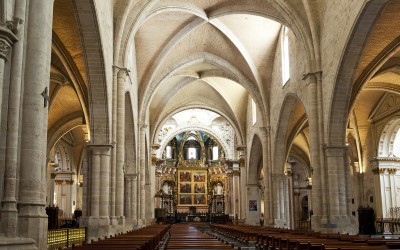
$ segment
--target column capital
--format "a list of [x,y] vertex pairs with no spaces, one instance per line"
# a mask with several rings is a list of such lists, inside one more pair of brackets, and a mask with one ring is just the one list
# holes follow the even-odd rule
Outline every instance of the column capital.
[[65,180],[65,183],[71,185],[74,183],[74,180]]
[[268,136],[270,131],[270,126],[265,126],[267,127],[260,127],[261,135],[264,136]]
[[306,81],[306,83],[307,85],[313,82],[317,82],[318,79],[321,79],[322,75],[322,71],[317,71],[315,72],[311,72],[304,74],[302,80]]
[[125,78],[127,75],[128,77],[128,75],[130,71],[126,68],[119,68],[119,70],[117,76],[119,78]]
[[136,180],[138,175],[137,173],[129,173],[124,175],[126,176],[126,177],[132,180]]
[[113,144],[87,144],[87,146],[86,146],[92,153],[103,154],[109,151],[113,148]]
[[1,24],[3,25],[0,25],[0,58],[4,59],[6,62],[8,54],[13,44],[17,41],[18,41],[17,37],[13,34],[11,30],[5,24]]
[[327,156],[343,156],[343,154],[347,152],[348,148],[348,146],[324,146],[323,148]]

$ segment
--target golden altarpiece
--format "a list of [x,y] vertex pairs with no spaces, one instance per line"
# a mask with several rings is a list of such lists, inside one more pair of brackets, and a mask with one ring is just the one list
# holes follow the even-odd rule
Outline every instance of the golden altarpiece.
[[229,197],[229,182],[227,178],[229,170],[229,165],[225,160],[225,154],[221,146],[213,136],[203,131],[187,131],[179,134],[169,141],[167,145],[163,150],[162,159],[158,161],[156,172],[158,191],[155,196],[156,200],[156,208],[155,215],[158,220],[193,221],[228,220],[229,218],[226,208],[226,198]]

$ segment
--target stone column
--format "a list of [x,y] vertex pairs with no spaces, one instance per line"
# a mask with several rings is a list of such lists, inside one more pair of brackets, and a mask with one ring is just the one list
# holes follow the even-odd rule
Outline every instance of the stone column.
[[138,218],[137,203],[138,205],[137,190],[137,174],[133,174],[132,177],[132,183],[131,200],[130,208],[131,210],[131,217],[134,221],[132,222],[136,223]]
[[87,217],[87,237],[88,241],[109,235],[110,225],[110,212],[109,208],[110,190],[110,169],[112,145],[108,144],[101,145],[95,144],[89,144],[87,146],[91,153],[90,160],[89,174],[90,178],[89,180],[90,186],[87,186],[90,190],[88,198],[90,202],[90,211],[88,210],[89,219]]
[[54,200],[55,184],[56,173],[50,173],[50,189],[49,202],[49,206],[55,206]]
[[292,165],[293,164],[292,162],[288,162],[287,177],[287,191],[288,197],[287,201],[288,207],[287,219],[288,223],[288,227],[293,229],[294,227],[294,203],[293,188],[293,184]]
[[117,95],[117,133],[116,156],[116,185],[115,214],[117,217],[122,218],[124,214],[123,211],[123,207],[124,199],[123,201],[124,187],[124,175],[125,151],[125,83],[128,71],[125,69],[120,69],[117,76],[118,77]]
[[117,129],[118,123],[117,119],[118,105],[118,73],[120,68],[116,66],[113,66],[113,74],[112,97],[112,140],[114,147],[112,151],[112,157],[111,155],[112,160],[110,174],[110,215],[112,219],[112,224],[117,224],[115,216],[116,216],[115,206],[116,200],[116,177],[117,155],[117,147],[115,146],[117,142]]
[[293,229],[297,229],[300,228],[301,213],[300,215],[301,207],[300,194],[299,192],[295,192],[293,193],[294,201],[294,218],[294,222]]
[[[21,85],[22,67],[23,45],[24,30],[22,28],[15,36],[8,27],[0,26],[0,118],[2,110],[3,83],[4,77],[4,65],[7,59],[9,51],[14,42],[21,40],[13,46],[13,50],[11,64],[11,74],[10,85],[9,97],[7,128],[6,148],[5,157],[4,186],[1,213],[1,223],[0,232],[9,237],[15,237],[17,233],[17,218],[16,195],[16,179],[18,155],[18,131],[19,125]],[[16,1],[15,19],[19,20],[24,17],[25,9],[25,5],[21,6],[23,1]]]
[[264,221],[265,225],[269,225],[272,224],[273,219],[273,215],[272,202],[271,204],[272,196],[271,198],[272,193],[271,166],[270,161],[269,163],[270,158],[269,149],[269,129],[264,127],[262,128],[261,129],[262,134],[261,141],[262,139],[263,155],[263,172],[264,176],[263,180],[264,190]]
[[[109,180],[110,172],[110,162],[112,146],[110,145],[103,145],[99,147],[96,147],[96,151],[100,153],[100,188],[99,203],[100,201],[99,208],[99,216],[102,217],[109,218],[110,214],[109,213],[109,209],[110,187],[110,178]],[[94,147],[92,147],[92,152],[94,151]]]
[[91,209],[90,198],[90,186],[91,188],[90,181],[91,177],[90,179],[89,163],[90,149],[88,148],[86,142],[84,145],[83,152],[83,156],[81,173],[83,177],[82,190],[82,208],[81,206],[82,212],[82,217],[81,222],[83,222],[82,226],[83,226],[87,218],[90,214]]
[[40,93],[45,93],[45,89],[49,87],[52,33],[53,1],[31,0],[29,3],[29,16],[26,39],[27,41],[25,62],[24,89],[22,113],[19,187],[19,218],[18,223],[20,236],[35,239],[37,248],[44,249],[47,247],[47,216],[45,213],[45,202],[43,193],[45,182],[45,174],[47,135],[48,109],[47,102]]
[[[329,220],[332,227],[327,229],[327,231],[337,232],[340,228],[342,229],[349,225],[350,221],[347,210],[348,206],[347,201],[347,193],[346,178],[345,172],[346,162],[345,157],[347,157],[347,147],[325,147],[325,153],[329,179],[327,180],[326,184],[328,187],[329,215]],[[315,204],[315,198],[314,201]]]
[[2,107],[3,87],[4,84],[3,79],[4,81],[5,62],[7,61],[9,52],[11,48],[16,41],[18,41],[18,39],[11,30],[12,26],[7,28],[7,24],[1,24],[0,22],[0,118],[1,116]]
[[100,180],[101,176],[100,169],[100,153],[95,147],[93,151],[93,145],[88,145],[88,149],[89,148],[91,152],[90,170],[90,194],[89,198],[90,204],[90,210],[89,215],[92,217],[99,217],[100,210],[99,205],[100,207]]
[[327,216],[328,212],[327,195],[324,183],[326,182],[326,178],[325,167],[323,163],[322,151],[323,139],[323,123],[320,116],[320,110],[322,106],[322,102],[320,99],[319,87],[322,72],[308,73],[303,79],[306,83],[308,91],[307,90],[308,97],[309,95],[307,106],[310,130],[310,138],[311,166],[313,170],[312,178],[313,178],[312,198],[314,201],[312,209],[313,211],[313,215],[312,219],[313,229],[319,231],[322,224],[328,224]]
[[396,176],[397,169],[395,168],[391,168],[389,169],[388,170],[389,175],[390,189],[391,193],[390,194],[391,198],[391,202],[390,207],[391,208],[397,207],[396,194]]
[[131,211],[130,207],[132,203],[131,199],[132,185],[133,178],[132,178],[131,174],[125,174],[125,184],[124,189],[127,190],[123,193],[125,194],[124,197],[125,202],[124,203],[124,211],[126,211],[124,215],[126,216],[126,220],[127,220],[131,219],[132,215],[131,216]]
[[246,196],[242,196],[247,194],[247,192],[245,192],[246,188],[245,184],[246,184],[244,180],[246,180],[246,170],[245,172],[246,164],[246,146],[244,145],[238,145],[236,148],[238,155],[238,165],[234,164],[233,168],[234,180],[234,185],[236,197],[235,202],[235,217],[237,213],[239,219],[242,219],[245,215],[246,209],[248,205],[247,203],[246,205]]
[[145,222],[145,192],[146,194],[145,187],[145,178],[146,156],[146,151],[148,150],[146,147],[146,131],[148,126],[146,124],[142,124],[140,127],[139,136],[140,134],[139,143],[140,151],[139,168],[139,219],[143,225]]
[[227,178],[225,182],[226,186],[224,188],[224,199],[225,199],[224,203],[225,211],[223,211],[227,214],[232,214],[231,210],[231,206],[232,194],[231,189],[232,191],[232,178],[233,176],[231,172],[229,173],[227,173]]
[[239,188],[240,183],[239,180],[240,172],[236,170],[236,172],[234,169],[233,174],[233,213],[235,217],[239,218],[240,212],[239,205],[240,207],[240,197],[239,193],[240,187]]

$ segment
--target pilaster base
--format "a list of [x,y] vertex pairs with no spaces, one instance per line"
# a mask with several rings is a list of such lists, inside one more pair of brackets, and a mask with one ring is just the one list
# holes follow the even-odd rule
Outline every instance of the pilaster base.
[[87,235],[86,237],[88,242],[91,242],[91,240],[97,241],[100,239],[104,239],[107,235],[107,237],[110,236],[110,221],[109,217],[87,217],[86,216],[84,225],[86,225],[87,229]]
[[47,238],[48,220],[48,216],[44,213],[45,209],[44,205],[30,204],[20,204],[19,209],[18,226],[18,230],[19,234],[25,238],[29,238],[33,239],[36,243],[36,247],[39,249],[47,249]]
[[3,207],[1,213],[1,230],[0,232],[5,235],[4,236],[12,238],[18,236],[16,235],[18,224],[18,219],[17,221],[18,216],[18,212],[15,205],[15,202],[3,202]]
[[137,229],[139,228],[137,219],[127,218],[125,221],[125,230],[123,231],[127,231]]
[[358,233],[358,226],[347,216],[333,216],[325,217],[313,216],[312,219],[312,230],[317,231],[319,231],[323,233],[348,233],[354,235]]
[[112,224],[110,226],[110,234],[114,235],[119,233],[123,233],[127,232],[126,228],[125,227],[125,218],[124,216],[120,216],[120,217],[117,216],[112,218]]
[[24,250],[39,249],[35,246],[35,242],[33,239],[25,238],[9,238],[0,236],[0,250]]
[[274,227],[278,227],[283,228],[281,227],[285,228],[288,228],[287,221],[279,219],[274,219],[273,225]]

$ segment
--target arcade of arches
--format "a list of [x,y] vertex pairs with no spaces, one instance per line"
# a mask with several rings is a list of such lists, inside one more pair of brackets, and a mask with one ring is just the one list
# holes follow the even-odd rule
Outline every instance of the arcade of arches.
[[371,207],[379,218],[389,217],[392,208],[400,207],[400,30],[400,0],[394,0],[292,0],[214,0],[140,0],[7,0],[0,3],[0,248],[46,249],[48,224],[46,208],[58,207],[58,219],[72,219],[77,210],[82,212],[78,225],[86,227],[89,240],[147,225],[160,220],[216,220],[250,224],[294,228],[310,227],[321,232],[358,233],[358,207]]

